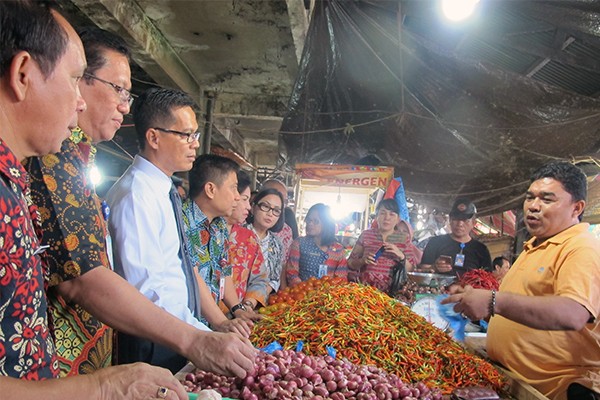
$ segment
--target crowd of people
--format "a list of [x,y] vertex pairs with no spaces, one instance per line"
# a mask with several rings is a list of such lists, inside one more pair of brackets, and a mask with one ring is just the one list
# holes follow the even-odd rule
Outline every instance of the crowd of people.
[[[503,281],[498,291],[453,287],[447,302],[456,303],[455,310],[473,319],[490,318],[488,353],[545,394],[555,399],[597,399],[600,391],[600,246],[580,221],[585,205],[585,174],[568,162],[553,162],[534,173],[524,201],[525,223],[532,237],[511,269],[509,259],[492,260],[486,246],[470,236],[477,210],[469,199],[457,198],[450,213],[450,233],[432,238],[423,251],[413,244],[411,224],[401,220],[396,200],[382,200],[377,206],[374,225],[362,233],[347,260],[335,236],[335,225],[328,206],[316,203],[307,213],[305,237],[295,237],[294,220],[286,216],[288,191],[283,181],[269,180],[252,196],[250,178],[233,160],[215,155],[199,155],[197,104],[189,95],[176,89],[151,88],[132,101],[129,49],[120,37],[95,27],[76,30],[56,11],[41,3],[25,0],[0,2],[0,205],[2,209],[0,252],[0,382],[3,396],[11,399],[58,398],[125,399],[187,399],[184,387],[172,376],[190,360],[201,369],[242,378],[253,371],[256,350],[248,338],[271,294],[314,277],[333,276],[360,282],[392,294],[410,271],[419,270],[459,276],[466,271],[483,267]],[[103,200],[99,199],[86,171],[94,164],[97,143],[112,139],[128,113],[133,115],[140,152]],[[189,195],[173,182],[175,172],[189,172]]]

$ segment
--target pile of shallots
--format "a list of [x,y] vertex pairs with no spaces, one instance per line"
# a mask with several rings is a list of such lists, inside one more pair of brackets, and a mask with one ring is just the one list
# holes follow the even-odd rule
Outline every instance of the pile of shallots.
[[311,356],[289,350],[278,350],[270,354],[262,352],[257,358],[255,372],[243,379],[220,376],[212,373],[198,370],[185,376],[184,386],[191,392],[197,392],[203,389],[214,389],[226,397],[247,400],[270,399],[310,399],[317,400],[326,399],[341,400],[345,399],[366,400],[418,399],[439,400],[443,397],[439,390],[429,388],[421,382],[413,385],[403,382],[396,375],[390,374],[374,366],[358,366],[344,359],[335,359],[330,356]]

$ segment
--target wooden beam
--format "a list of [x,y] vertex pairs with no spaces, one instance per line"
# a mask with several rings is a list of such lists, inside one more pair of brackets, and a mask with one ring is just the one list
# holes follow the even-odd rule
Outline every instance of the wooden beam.
[[287,7],[290,23],[290,27],[294,43],[297,62],[300,64],[300,62],[308,29],[308,20],[307,11],[304,6],[304,0],[286,0]]
[[[532,65],[525,73],[526,77],[531,77],[545,66],[548,62],[552,61],[550,57],[544,57],[537,62]],[[563,51],[571,44],[576,40],[572,37],[563,38],[563,41],[558,51]],[[557,31],[557,37],[565,35],[559,35]],[[554,58],[557,54],[559,53],[555,53]]]
[[136,43],[132,48],[133,59],[157,82],[164,85],[175,86],[188,93],[197,101],[201,99],[200,85],[188,67],[182,60],[162,33],[145,14],[136,1],[130,0],[99,0],[92,2],[85,0],[71,0],[93,23],[102,28],[119,34],[129,42]]
[[517,50],[525,54],[529,54],[550,61],[554,61],[571,67],[596,73],[600,73],[600,60],[585,57],[577,56],[564,52],[564,49],[576,40],[570,36],[564,43],[562,49],[554,49],[550,47],[533,43],[517,36],[511,36],[510,38],[489,36],[484,39],[484,41],[493,43]]

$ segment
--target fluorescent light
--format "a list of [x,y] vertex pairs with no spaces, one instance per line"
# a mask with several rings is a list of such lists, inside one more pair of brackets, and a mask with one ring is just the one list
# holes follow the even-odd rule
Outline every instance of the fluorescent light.
[[442,10],[444,14],[449,20],[457,22],[465,19],[472,15],[476,7],[480,0],[441,0],[441,4]]

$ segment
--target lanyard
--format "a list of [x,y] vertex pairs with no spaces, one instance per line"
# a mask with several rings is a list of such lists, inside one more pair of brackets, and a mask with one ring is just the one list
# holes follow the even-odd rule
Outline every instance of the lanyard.
[[110,213],[110,208],[105,200],[104,199],[101,203],[101,207],[102,215],[105,221],[109,221],[108,220]]
[[466,243],[460,243],[460,250],[459,254],[463,254],[463,251],[466,245],[464,244]]

